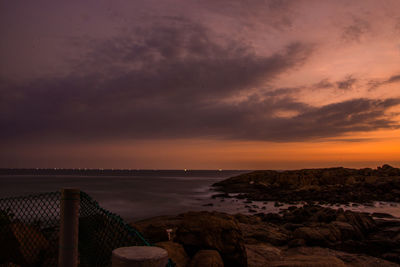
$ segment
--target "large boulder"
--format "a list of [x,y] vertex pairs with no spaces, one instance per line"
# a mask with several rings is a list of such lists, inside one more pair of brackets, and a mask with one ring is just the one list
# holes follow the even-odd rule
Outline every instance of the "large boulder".
[[144,237],[149,241],[153,243],[172,240],[174,239],[176,230],[181,223],[182,219],[182,214],[177,216],[159,216],[143,220],[137,221],[131,224],[133,227],[143,234]]
[[333,227],[325,226],[317,226],[313,227],[301,227],[296,229],[293,233],[294,238],[298,239],[302,239],[305,240],[308,245],[318,245],[329,246],[341,240],[341,238],[340,231]]
[[206,267],[204,266],[211,267],[224,267],[224,264],[222,259],[218,251],[214,250],[199,250],[194,256],[191,261],[189,265],[189,267]]
[[225,266],[240,267],[247,267],[247,257],[242,234],[237,221],[234,217],[223,213],[213,212],[189,212],[184,214],[183,215],[182,222],[176,233],[176,241],[183,244],[190,257],[192,256],[199,250],[209,250],[207,249],[217,250],[221,255],[224,262]]
[[2,225],[0,222],[0,263],[13,262],[17,263],[22,264],[24,263],[23,259],[24,259],[22,252],[20,250],[20,245],[11,228],[11,225]]
[[364,236],[376,228],[376,224],[371,216],[367,214],[360,213],[348,211],[346,211],[342,214],[338,214],[337,221],[341,221],[346,222],[353,226],[353,228],[357,231],[358,235]]
[[290,238],[290,232],[284,228],[270,223],[246,224],[240,223],[240,227],[243,233],[245,233],[245,240],[247,244],[251,243],[255,243],[264,242],[279,246],[286,244]]
[[283,259],[282,258],[282,249],[265,243],[258,243],[254,244],[246,244],[246,249],[248,261],[248,266],[251,267],[261,267],[270,266],[269,263],[272,262],[278,262]]
[[330,223],[330,227],[332,227],[337,229],[340,231],[341,237],[342,240],[355,239],[359,240],[362,236],[360,232],[350,224],[346,222],[338,221],[334,221]]
[[190,260],[182,245],[178,243],[170,241],[166,241],[164,242],[159,242],[155,244],[155,245],[164,249],[168,252],[168,256],[176,265],[176,267],[186,267]]
[[46,252],[49,247],[49,242],[41,232],[35,227],[17,222],[15,222],[8,225],[2,225],[0,232],[0,261],[3,262],[15,262],[14,263],[28,266],[39,265],[43,262]]

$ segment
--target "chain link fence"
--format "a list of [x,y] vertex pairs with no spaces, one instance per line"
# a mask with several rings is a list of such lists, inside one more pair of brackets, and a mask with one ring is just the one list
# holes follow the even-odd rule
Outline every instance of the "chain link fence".
[[[0,199],[0,266],[20,266],[26,267],[47,266],[55,267],[58,263],[58,256],[60,221],[60,191],[47,193]],[[118,216],[100,207],[88,194],[81,192],[80,197],[79,228],[79,241],[78,245],[79,255],[79,266],[85,267],[104,266],[111,266],[111,254],[114,249],[127,246],[146,246],[150,245],[139,232],[125,222]],[[173,266],[171,260],[167,266]]]

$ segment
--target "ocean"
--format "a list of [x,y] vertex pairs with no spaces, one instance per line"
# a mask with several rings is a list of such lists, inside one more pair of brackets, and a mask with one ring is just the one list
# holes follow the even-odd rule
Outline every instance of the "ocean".
[[[0,175],[0,198],[25,195],[33,193],[50,192],[59,190],[63,188],[77,188],[87,193],[98,202],[101,207],[119,215],[128,221],[133,221],[161,215],[173,215],[188,211],[213,210],[230,213],[239,213],[250,214],[258,212],[276,212],[288,206],[275,207],[274,202],[253,201],[252,203],[247,203],[243,200],[232,198],[212,198],[212,195],[219,193],[212,190],[211,184],[248,171],[190,171],[178,170],[174,171],[147,170],[143,171],[137,171],[128,176],[91,176],[59,175]],[[358,211],[371,212],[386,212],[400,218],[400,208],[399,203],[375,202],[373,206],[350,206],[341,205],[342,208]]]

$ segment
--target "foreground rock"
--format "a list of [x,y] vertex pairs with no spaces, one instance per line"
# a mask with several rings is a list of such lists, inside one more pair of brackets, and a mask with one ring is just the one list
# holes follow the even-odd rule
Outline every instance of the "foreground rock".
[[362,254],[353,254],[321,247],[300,247],[294,248],[278,247],[278,248],[267,244],[261,243],[259,244],[252,244],[246,245],[248,257],[248,266],[251,267],[277,266],[284,267],[340,267],[344,266],[371,267],[398,267],[399,265],[393,262],[392,262]]
[[[400,263],[400,220],[391,220],[373,219],[369,214],[325,208],[320,206],[307,205],[298,209],[294,207],[287,210],[279,217],[271,214],[259,214],[251,216],[241,215],[235,215],[240,222],[240,226],[245,236],[245,240],[246,244],[257,245],[261,243],[271,245],[282,250],[278,253],[274,250],[275,255],[282,255],[289,251],[293,252],[294,248],[318,247],[323,248],[328,248],[335,251],[347,252],[353,254],[352,258],[358,258],[355,254],[369,255],[368,261],[371,260],[382,263],[388,263],[390,267],[395,263]],[[268,260],[276,261],[280,259],[276,257]],[[260,229],[266,233],[260,235]],[[288,256],[284,256],[286,262]],[[307,264],[303,266],[315,266]],[[387,266],[379,264],[375,266]],[[249,260],[252,255],[248,255]],[[364,258],[361,262],[366,261]]]
[[198,212],[189,212],[183,215],[182,222],[176,232],[176,241],[182,244],[189,255],[193,255],[196,252],[203,249],[213,249],[219,252],[226,266],[246,266],[247,260],[245,248],[242,233],[237,222],[234,217],[229,215],[220,213]]
[[155,245],[164,249],[168,252],[168,255],[171,260],[176,264],[176,267],[184,267],[188,265],[190,259],[184,249],[182,245],[178,243],[170,241],[165,241],[163,242],[159,242],[155,244]]
[[[0,267],[4,263],[11,263],[25,266],[32,266],[36,264],[43,264],[44,260],[49,256],[45,253],[49,251],[49,242],[41,232],[37,228],[17,222],[5,225],[0,229]],[[0,224],[5,222],[0,220]],[[36,241],[34,243],[30,242],[32,240]]]
[[153,219],[136,222],[133,226],[143,233],[145,237],[149,239],[153,242],[159,242],[168,240],[167,230],[172,229],[171,235],[173,239],[184,247],[186,253],[192,258],[199,250],[216,250],[221,256],[225,266],[247,266],[247,258],[243,235],[238,222],[233,216],[222,213],[214,212],[190,212],[176,216],[167,216],[157,217]]
[[162,233],[169,229],[174,229],[173,241],[159,243],[158,245],[177,251],[170,254],[172,258],[178,258],[176,254],[188,256],[180,256],[179,266],[206,266],[221,265],[217,259],[220,255],[224,266],[368,266],[400,266],[400,221],[392,219],[374,219],[369,214],[338,210],[311,205],[307,205],[301,208],[291,207],[281,214],[231,215],[215,212],[190,212],[175,216],[163,216],[137,222],[133,225],[147,237],[166,239],[168,235]]
[[375,169],[366,168],[362,169],[335,168],[317,169],[308,169],[278,172],[273,170],[261,171],[257,171],[237,176],[214,184],[217,190],[225,193],[223,194],[236,193],[242,193],[240,197],[252,200],[277,200],[282,202],[305,201],[318,201],[328,203],[338,203],[357,202],[361,203],[375,201],[383,201],[400,202],[400,169],[392,167],[388,165],[384,165]]
[[206,266],[209,267],[224,267],[224,264],[222,259],[219,253],[215,250],[199,250],[194,256],[189,265],[189,267],[202,267]]

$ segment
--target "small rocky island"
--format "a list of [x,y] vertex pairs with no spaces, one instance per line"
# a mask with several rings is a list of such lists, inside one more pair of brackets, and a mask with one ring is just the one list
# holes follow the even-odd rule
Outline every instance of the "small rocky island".
[[264,171],[256,171],[230,178],[214,184],[215,190],[224,192],[226,197],[229,197],[229,193],[238,193],[240,198],[246,198],[250,200],[277,201],[289,203],[300,201],[316,201],[322,203],[346,203],[350,202],[365,203],[377,201],[400,202],[400,169],[392,167],[388,165],[384,165],[375,169],[368,168],[360,169],[338,168],[310,169],[283,171],[266,170]]
[[400,202],[400,169],[385,165],[376,169],[350,169],[344,168],[310,169],[291,171],[257,171],[230,178],[214,185],[216,189],[222,192],[216,197],[227,198],[245,198],[249,200],[275,201],[285,203],[295,203],[300,201],[308,203],[300,207],[290,206],[277,213],[259,213],[250,215],[238,214],[232,215],[219,212],[189,212],[174,216],[162,216],[139,221],[132,223],[144,236],[156,245],[166,249],[171,259],[180,267],[215,266],[250,267],[273,266],[321,267],[330,266],[400,266],[400,219],[384,213],[372,214],[322,206],[318,204],[355,202],[361,204],[379,201]]

